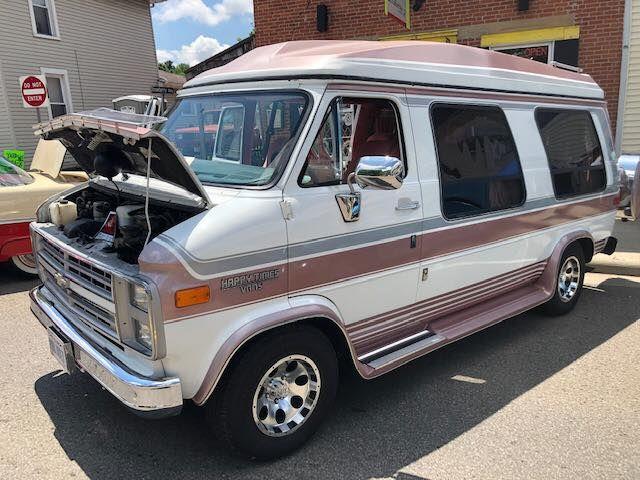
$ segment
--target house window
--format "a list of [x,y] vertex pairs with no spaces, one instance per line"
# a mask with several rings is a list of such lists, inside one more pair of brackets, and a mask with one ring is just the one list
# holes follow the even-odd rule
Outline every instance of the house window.
[[443,215],[448,219],[455,219],[518,207],[524,203],[526,197],[524,180],[517,149],[506,118],[503,111],[499,107],[437,104],[432,107],[431,114],[436,143],[440,175]]
[[48,109],[50,119],[73,112],[67,73],[65,70],[51,69],[42,68],[41,70],[46,79],[50,103]]
[[54,0],[29,0],[29,5],[31,16],[33,32],[35,36],[54,38],[58,38],[57,23],[55,11]]
[[355,169],[360,159],[366,156],[388,156],[404,159],[399,118],[393,103],[388,100],[367,98],[363,99],[351,98],[338,98],[332,104],[309,152],[299,180],[299,185],[303,187],[312,187],[344,184]]
[[586,111],[551,109],[541,108],[536,110],[536,120],[543,142],[546,151],[549,164],[556,198],[564,198],[598,192],[604,190],[606,186],[606,177],[603,153],[590,113]]

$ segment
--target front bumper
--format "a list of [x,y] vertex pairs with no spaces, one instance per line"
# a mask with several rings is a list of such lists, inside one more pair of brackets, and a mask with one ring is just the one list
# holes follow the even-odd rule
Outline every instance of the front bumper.
[[178,414],[181,410],[183,402],[180,379],[174,377],[159,379],[154,379],[141,376],[133,372],[113,357],[95,347],[77,332],[76,328],[61,315],[51,303],[40,292],[41,287],[37,287],[30,291],[31,310],[45,328],[54,328],[64,335],[71,343],[75,362],[82,370],[90,375],[127,407],[144,416],[163,417]]

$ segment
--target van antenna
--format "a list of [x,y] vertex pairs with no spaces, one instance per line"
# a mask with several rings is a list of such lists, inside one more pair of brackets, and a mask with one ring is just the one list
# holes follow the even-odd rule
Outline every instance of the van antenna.
[[146,184],[145,207],[145,216],[148,230],[146,238],[144,245],[146,247],[149,242],[151,234],[151,225],[149,213],[149,201],[150,179],[151,166],[152,148],[152,139],[150,136],[149,141],[147,156],[147,165]]

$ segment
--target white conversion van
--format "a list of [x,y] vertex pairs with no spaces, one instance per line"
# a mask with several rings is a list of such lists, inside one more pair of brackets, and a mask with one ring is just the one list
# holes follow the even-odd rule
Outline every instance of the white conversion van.
[[37,135],[59,140],[92,177],[91,181],[43,204],[30,230],[42,285],[31,292],[31,309],[48,332],[51,350],[67,372],[87,372],[131,410],[151,416],[173,415],[187,400],[206,409],[214,431],[235,450],[252,457],[269,458],[289,452],[309,438],[332,407],[341,363],[369,380],[474,332],[540,305],[552,316],[570,312],[580,297],[586,265],[596,252],[613,253],[617,241],[611,236],[618,198],[616,164],[603,92],[590,77],[513,56],[459,45],[420,42],[300,41],[262,47],[187,82],[167,120],[112,112],[94,112],[58,118],[37,127]]

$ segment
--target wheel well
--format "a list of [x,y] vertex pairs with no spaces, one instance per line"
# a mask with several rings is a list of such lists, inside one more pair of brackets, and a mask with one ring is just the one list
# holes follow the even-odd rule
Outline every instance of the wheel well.
[[273,327],[258,334],[248,340],[237,350],[233,353],[209,399],[215,399],[217,390],[225,383],[227,376],[247,349],[267,336],[276,335],[285,329],[300,328],[300,327],[309,326],[321,331],[329,340],[333,346],[337,356],[341,370],[347,369],[356,372],[356,369],[351,358],[351,354],[345,337],[341,329],[336,325],[334,321],[324,317],[314,317],[300,320]]
[[589,238],[581,238],[573,242],[580,245],[584,254],[585,259],[585,263],[589,263],[592,259],[594,254],[594,246],[593,241]]

